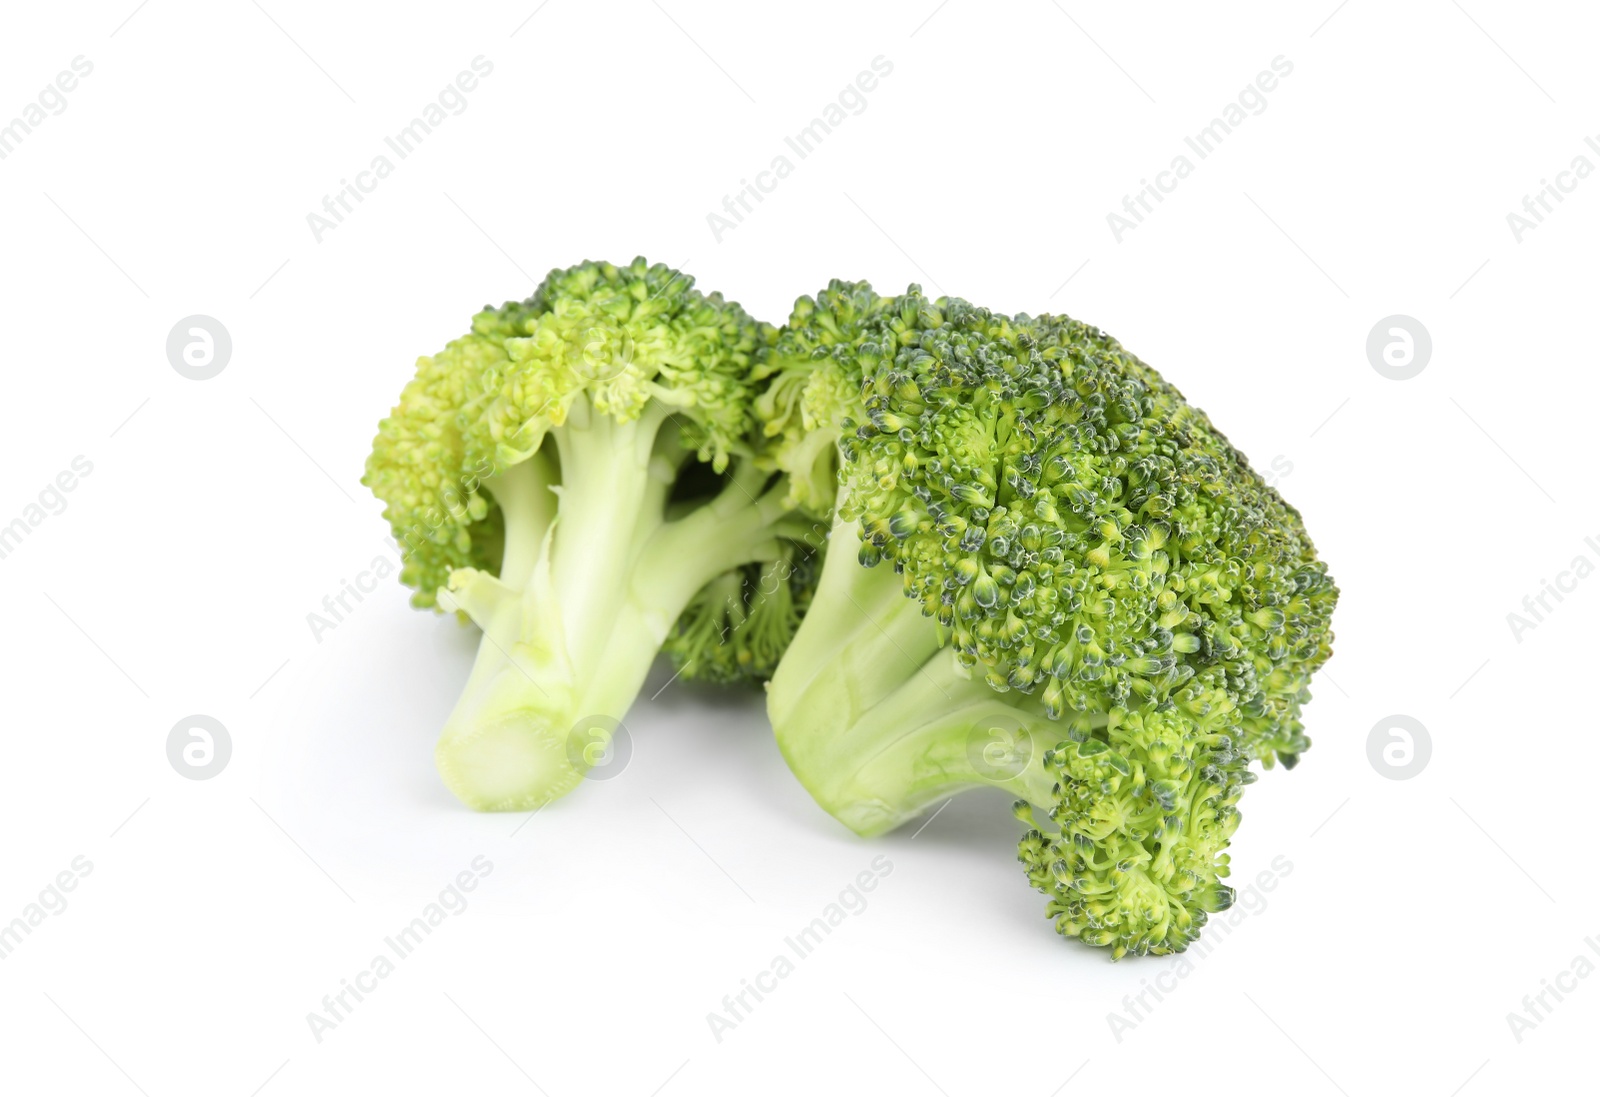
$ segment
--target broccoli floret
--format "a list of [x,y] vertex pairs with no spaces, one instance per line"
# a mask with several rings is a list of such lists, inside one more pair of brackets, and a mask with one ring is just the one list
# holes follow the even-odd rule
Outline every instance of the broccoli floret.
[[796,631],[813,594],[820,571],[820,550],[800,542],[783,542],[775,560],[750,564],[722,575],[703,588],[678,621],[662,649],[684,680],[723,684],[759,684],[770,679]]
[[401,578],[416,589],[413,603],[460,612],[484,630],[474,669],[437,745],[436,762],[447,785],[467,804],[484,810],[522,810],[544,804],[577,785],[594,745],[568,734],[577,721],[625,715],[673,624],[710,582],[785,558],[790,490],[775,477],[754,417],[755,363],[776,332],[717,295],[701,295],[685,274],[638,259],[626,268],[592,261],[551,273],[530,299],[479,312],[469,333],[418,364],[417,374],[379,430],[364,480],[386,505],[385,515],[408,552]]
[[756,401],[764,435],[778,439],[767,459],[788,475],[791,501],[817,514],[830,513],[837,487],[835,449],[846,418],[858,412],[860,380],[857,359],[865,343],[867,326],[877,323],[889,300],[876,294],[866,282],[849,283],[835,280],[815,298],[803,297],[796,302],[789,324],[778,333],[777,341],[757,370],[757,376],[768,383]]
[[676,676],[709,683],[725,684],[743,681],[732,638],[743,626],[747,617],[745,598],[745,568],[725,572],[701,590],[679,618],[662,649],[672,662]]
[[816,594],[769,687],[769,712],[786,761],[823,807],[862,836],[886,832],[957,790],[990,784],[1013,792],[1027,827],[1018,854],[1059,932],[1122,954],[1178,952],[1232,899],[1226,849],[1251,762],[1292,764],[1309,744],[1299,718],[1312,674],[1329,657],[1335,589],[1298,516],[1207,420],[1155,372],[1097,329],[1064,317],[1002,316],[957,299],[926,300],[917,287],[888,300],[861,284],[833,283],[817,300],[802,299],[765,368],[773,377],[761,408],[784,449],[775,459],[799,484],[820,482],[816,434],[825,435],[838,480],[835,522]]

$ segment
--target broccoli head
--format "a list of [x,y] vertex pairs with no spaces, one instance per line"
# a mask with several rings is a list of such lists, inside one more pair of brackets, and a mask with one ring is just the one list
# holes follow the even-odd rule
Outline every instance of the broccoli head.
[[[756,362],[776,333],[716,294],[702,295],[687,275],[640,259],[625,267],[592,261],[551,273],[529,299],[481,311],[467,334],[424,359],[375,439],[364,481],[386,505],[385,514],[407,555],[401,578],[415,589],[414,603],[463,613],[484,631],[474,669],[439,741],[435,757],[445,782],[463,801],[482,810],[520,810],[542,805],[577,785],[597,745],[570,730],[623,717],[673,626],[709,584],[783,560],[795,520],[755,419]],[[761,633],[793,634],[786,617]]]
[[1292,765],[1309,744],[1300,719],[1311,676],[1329,656],[1335,591],[1298,515],[1180,392],[1100,330],[1062,316],[1004,316],[956,299],[927,300],[918,289],[884,299],[864,284],[834,283],[815,299],[802,299],[763,367],[771,376],[759,406],[780,448],[774,460],[803,491],[837,483],[834,525],[816,594],[769,687],[769,713],[789,765],[823,807],[863,836],[886,832],[958,789],[991,784],[1014,793],[1026,825],[1019,855],[1059,932],[1122,954],[1180,951],[1231,898],[1226,850],[1251,762]]

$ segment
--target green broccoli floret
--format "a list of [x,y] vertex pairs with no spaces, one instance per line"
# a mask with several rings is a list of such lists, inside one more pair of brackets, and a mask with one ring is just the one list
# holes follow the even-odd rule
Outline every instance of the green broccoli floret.
[[[820,571],[821,550],[801,542],[783,541],[775,560],[753,563],[722,575],[703,588],[681,617],[662,648],[683,680],[722,684],[761,683],[770,679],[795,633],[812,596]],[[826,525],[818,531],[825,536]]]
[[831,513],[837,488],[836,446],[846,418],[859,413],[860,383],[858,359],[868,326],[881,323],[881,314],[891,301],[876,294],[866,282],[848,283],[835,280],[815,298],[803,297],[796,302],[789,324],[779,331],[776,343],[757,368],[757,376],[767,382],[756,403],[764,434],[777,439],[767,459],[787,474],[792,501],[818,515]]
[[863,284],[834,283],[815,300],[802,298],[765,367],[773,376],[761,409],[785,449],[775,459],[801,485],[818,486],[837,464],[837,513],[817,592],[769,687],[769,711],[783,755],[822,807],[862,836],[884,833],[962,788],[993,785],[1019,796],[1020,857],[1059,932],[1122,954],[1181,951],[1231,898],[1227,848],[1251,762],[1292,764],[1309,744],[1299,719],[1311,676],[1330,654],[1329,624],[1337,593],[1295,512],[1204,417],[1154,371],[1098,330],[1064,317],[1005,317],[957,299],[880,298]]
[[673,625],[710,582],[784,559],[797,528],[785,485],[776,481],[754,415],[756,361],[776,333],[718,295],[703,295],[678,271],[638,259],[625,268],[595,261],[551,273],[530,299],[479,312],[468,334],[423,360],[394,410],[381,424],[363,480],[386,505],[385,515],[408,552],[401,579],[416,589],[413,603],[464,613],[484,631],[474,669],[437,745],[438,770],[457,797],[479,810],[523,810],[543,804],[575,787],[593,755],[590,737],[569,734],[576,722],[624,716]]

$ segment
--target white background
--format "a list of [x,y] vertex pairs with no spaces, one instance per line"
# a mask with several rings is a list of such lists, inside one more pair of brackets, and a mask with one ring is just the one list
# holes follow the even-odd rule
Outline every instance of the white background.
[[[0,39],[0,123],[82,54],[94,70],[0,165],[5,367],[0,525],[17,517],[78,454],[94,469],[0,566],[6,620],[0,922],[16,916],[79,854],[94,868],[0,966],[0,1085],[12,1092],[177,1095],[390,1092],[1076,1094],[1178,1089],[1191,1093],[1511,1094],[1590,1077],[1600,978],[1586,979],[1518,1042],[1506,1018],[1600,937],[1593,855],[1592,661],[1600,579],[1585,578],[1519,639],[1506,618],[1581,555],[1600,564],[1593,472],[1595,248],[1600,179],[1588,178],[1519,243],[1505,217],[1600,135],[1595,18],[1581,6],[1495,3],[1108,5],[1046,0],[752,5],[695,0],[340,6],[291,0],[11,6]],[[621,777],[587,785],[532,820],[465,812],[435,779],[430,744],[470,665],[472,633],[411,608],[392,579],[318,643],[306,616],[385,551],[378,505],[357,482],[372,434],[421,355],[442,347],[483,303],[523,297],[550,266],[637,255],[677,265],[772,322],[834,275],[961,295],[1004,311],[1065,311],[1104,326],[1202,405],[1300,509],[1342,589],[1334,657],[1307,713],[1314,749],[1249,790],[1233,855],[1240,886],[1281,856],[1293,867],[1181,982],[1167,959],[1121,961],[1056,937],[1014,859],[1016,829],[1003,796],[959,797],[921,830],[863,843],[822,814],[785,772],[756,696],[717,697],[674,684],[630,715],[636,754]],[[494,868],[455,916],[318,1044],[305,1019],[478,854]],[[493,75],[319,244],[305,218],[480,54]],[[720,1043],[706,1020],[880,853],[894,869],[850,919]],[[706,218],[881,54],[894,72],[735,230],[716,240]],[[1294,72],[1121,243],[1106,218],[1281,54]],[[174,322],[200,312],[227,325],[234,355],[215,380],[183,380],[164,353]],[[218,778],[186,781],[166,759],[168,729],[198,712],[228,727],[234,756]],[[1427,325],[1434,356],[1415,380],[1382,378],[1364,350],[1374,323],[1399,312]],[[1369,760],[1368,736],[1397,713],[1426,726],[1433,755],[1418,777],[1393,781]],[[1117,1035],[1107,1017],[1156,981],[1174,990]]]

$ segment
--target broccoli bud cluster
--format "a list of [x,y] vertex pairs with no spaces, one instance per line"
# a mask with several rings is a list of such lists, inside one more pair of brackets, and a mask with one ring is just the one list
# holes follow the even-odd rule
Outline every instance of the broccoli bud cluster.
[[959,301],[928,302],[913,290],[886,311],[880,343],[866,341],[856,359],[861,375],[861,423],[842,440],[847,488],[841,504],[847,516],[859,516],[869,564],[879,555],[904,576],[906,592],[945,628],[958,658],[1000,691],[1037,692],[1048,716],[1159,702],[1196,679],[1227,691],[1255,719],[1250,740],[1260,757],[1304,746],[1287,705],[1325,657],[1334,590],[1295,512],[1178,392],[1101,331],[1062,317],[1007,318]]
[[[1213,912],[1229,906],[1227,846],[1251,762],[1293,764],[1308,745],[1299,717],[1311,676],[1330,654],[1330,620],[1337,593],[1296,512],[1174,387],[1102,331],[1066,317],[998,314],[957,299],[928,300],[915,285],[898,298],[881,298],[862,283],[834,283],[814,301],[802,298],[772,355],[780,468],[815,468],[813,432],[826,427],[837,440],[837,518],[855,525],[860,566],[894,570],[905,598],[927,619],[939,652],[916,671],[978,682],[1004,702],[1038,747],[1031,774],[1006,786],[1025,792],[1018,814],[1031,824],[1019,855],[1061,933],[1126,954],[1182,950]],[[850,752],[831,754],[800,738],[830,735],[795,713],[826,675],[794,693],[781,665],[773,686],[774,724],[793,766],[858,766]],[[875,817],[898,820],[929,789],[995,782],[988,773],[942,770],[940,785],[917,773],[933,749],[919,739],[920,757],[907,756],[900,812],[880,810],[895,790],[874,786]],[[795,643],[802,652],[814,647],[808,633],[848,631],[862,597],[814,603]],[[893,705],[905,730],[904,702],[883,691],[862,701],[859,726],[875,726],[874,705]],[[966,730],[930,709],[925,728],[953,736]],[[844,788],[839,780],[800,774],[812,790]],[[868,818],[840,802],[827,805],[842,817]],[[846,568],[835,545],[826,567]]]

